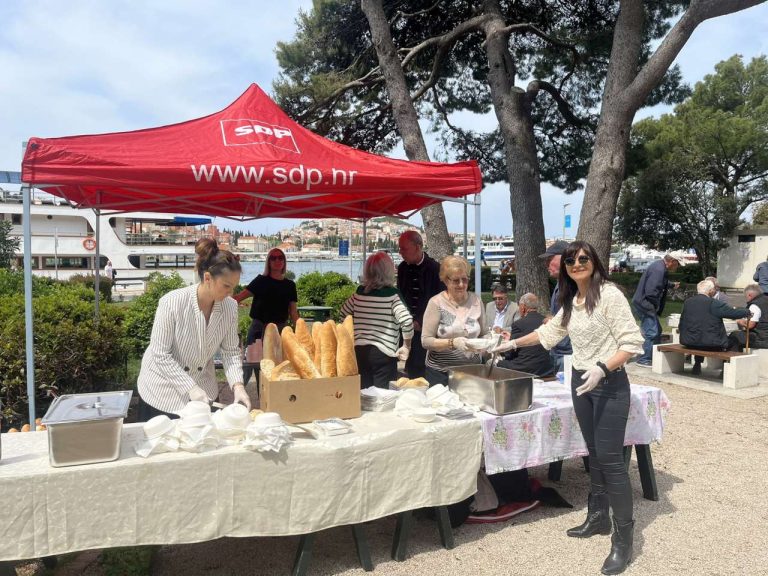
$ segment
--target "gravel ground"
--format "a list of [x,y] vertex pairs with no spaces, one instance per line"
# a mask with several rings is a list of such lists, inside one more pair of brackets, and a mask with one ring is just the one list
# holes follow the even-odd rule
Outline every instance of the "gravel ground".
[[[626,574],[667,576],[673,574],[714,575],[768,575],[768,547],[764,546],[768,521],[768,493],[765,489],[768,472],[768,397],[741,399],[651,380],[641,368],[632,368],[632,382],[662,386],[672,403],[662,444],[651,447],[659,494],[658,503],[643,499],[635,460],[629,469],[635,492],[635,559]],[[583,521],[589,480],[579,460],[566,461],[560,483],[548,482],[546,466],[531,470],[546,486],[553,486],[576,507],[572,510],[541,507],[503,524],[461,526],[455,532],[456,547],[450,551],[441,548],[436,523],[425,519],[416,520],[409,546],[409,560],[399,563],[389,557],[395,522],[391,516],[365,525],[376,573],[386,575],[430,574],[435,575],[597,575],[610,546],[609,536],[597,536],[583,541],[566,537],[564,530]],[[227,539],[198,544],[162,547],[156,557],[153,574],[172,576],[290,574],[298,537]],[[309,575],[365,575],[357,560],[349,527],[323,531],[315,540]],[[60,567],[56,575],[98,575],[100,570],[95,562]]]

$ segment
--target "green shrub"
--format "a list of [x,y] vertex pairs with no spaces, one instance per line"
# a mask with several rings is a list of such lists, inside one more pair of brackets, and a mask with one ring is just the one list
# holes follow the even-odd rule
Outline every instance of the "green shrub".
[[340,319],[339,311],[344,302],[356,292],[356,285],[349,285],[336,288],[327,294],[324,306],[332,307],[331,316],[335,321],[339,321]]
[[[33,298],[33,313],[35,348],[34,353],[37,415],[43,415],[55,395],[117,389],[125,378],[126,352],[123,342],[123,309],[106,304],[101,310],[98,325],[94,318],[93,294],[86,288],[60,285],[53,292]],[[0,393],[3,403],[3,416],[10,427],[26,421],[28,400],[26,382],[24,295],[0,296],[0,318],[4,319],[0,327]]]
[[[79,274],[75,274],[68,279],[67,283],[74,285],[82,285],[89,289],[93,294],[95,286],[95,277],[93,274],[87,275]],[[103,301],[110,302],[112,301],[112,294],[113,280],[104,276],[100,276],[99,281],[99,290],[100,296]]]
[[[493,283],[493,269],[489,266],[481,266],[481,291],[489,291]],[[474,267],[471,267],[470,272],[468,290],[471,292],[475,290],[475,274]]]
[[[6,269],[0,269],[0,297],[24,293],[24,276],[22,271],[14,271]],[[49,293],[60,283],[55,280],[50,278],[32,275],[32,288],[33,296]]]
[[251,324],[251,319],[248,313],[243,314],[239,314],[238,319],[238,332],[240,339],[243,344],[247,341],[247,334]]
[[325,305],[328,294],[338,288],[349,286],[354,286],[353,282],[345,275],[335,272],[328,272],[324,273],[316,272],[311,272],[300,277],[297,282],[298,302],[298,306],[321,306]]
[[142,576],[152,574],[152,564],[154,556],[160,546],[137,546],[135,547],[110,548],[102,551],[100,557],[100,561],[105,576]]
[[167,276],[158,272],[154,272],[148,276],[146,292],[135,299],[127,309],[125,319],[125,326],[126,344],[131,354],[141,357],[149,343],[156,310],[160,298],[172,290],[186,286],[184,281],[177,272]]

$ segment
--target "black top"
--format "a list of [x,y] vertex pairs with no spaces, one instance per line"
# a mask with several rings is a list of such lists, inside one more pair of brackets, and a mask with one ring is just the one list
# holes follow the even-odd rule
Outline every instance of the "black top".
[[[542,377],[547,377],[553,375],[555,371],[548,351],[538,343],[537,345],[518,348],[507,355],[507,359],[501,361],[498,365],[502,367],[527,373]],[[510,334],[513,339],[522,337],[532,332],[542,325],[544,318],[540,313],[532,311],[522,318],[513,323],[510,329]]]
[[747,317],[747,309],[741,308],[732,308],[725,303],[703,294],[698,294],[687,299],[684,303],[679,323],[680,341],[682,345],[694,348],[711,348],[726,349],[728,345],[728,339],[723,322],[723,318],[734,319]]
[[403,300],[414,320],[420,324],[422,323],[425,310],[430,299],[444,290],[445,286],[439,278],[439,264],[425,253],[423,260],[420,264],[411,265],[404,261],[399,264],[397,271],[397,286]]
[[250,313],[250,318],[259,320],[265,324],[269,323],[284,324],[289,319],[289,303],[298,301],[296,286],[292,280],[287,279],[277,280],[269,276],[259,275],[246,287],[253,297]]

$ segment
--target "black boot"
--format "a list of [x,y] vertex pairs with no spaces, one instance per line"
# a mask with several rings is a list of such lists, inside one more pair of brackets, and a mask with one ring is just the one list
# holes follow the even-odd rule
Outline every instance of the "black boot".
[[612,538],[612,546],[611,551],[605,561],[601,570],[602,574],[609,575],[613,575],[622,574],[632,560],[634,520],[624,524],[620,524],[614,517],[613,522],[614,528]]
[[567,530],[567,535],[571,537],[583,538],[587,538],[597,534],[607,535],[611,533],[611,523],[609,513],[609,506],[608,495],[604,493],[602,494],[590,494],[588,501],[588,513],[585,522],[578,526]]

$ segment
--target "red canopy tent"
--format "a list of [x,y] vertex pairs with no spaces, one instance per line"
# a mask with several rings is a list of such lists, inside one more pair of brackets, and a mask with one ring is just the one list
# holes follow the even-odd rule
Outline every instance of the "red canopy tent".
[[382,157],[329,141],[294,122],[254,83],[241,97],[222,111],[202,118],[168,126],[127,132],[57,138],[30,138],[23,161],[21,181],[63,197],[78,207],[126,211],[174,212],[240,218],[285,217],[366,219],[379,215],[408,216],[427,205],[476,193],[481,191],[482,177],[475,161],[453,163],[413,162]]

